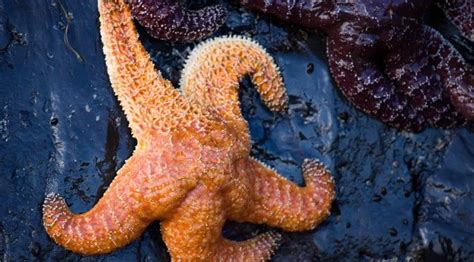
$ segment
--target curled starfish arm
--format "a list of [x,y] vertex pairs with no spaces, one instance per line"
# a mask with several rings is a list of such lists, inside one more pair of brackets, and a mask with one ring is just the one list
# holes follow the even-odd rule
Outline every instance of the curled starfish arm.
[[246,122],[241,114],[238,94],[239,82],[245,75],[250,75],[251,79],[265,104],[273,111],[282,111],[286,109],[288,100],[282,78],[272,57],[257,43],[247,38],[230,36],[213,39],[202,44],[195,49],[188,58],[181,80],[181,88],[184,94],[193,104],[197,104],[202,110],[210,113],[228,123],[236,123],[246,126]]
[[141,25],[144,26],[150,35],[158,39],[185,42],[189,42],[201,39],[211,34],[219,29],[224,22],[227,15],[227,9],[222,5],[209,6],[199,10],[191,10],[185,9],[177,0],[129,0],[132,9],[132,13]]
[[[49,194],[46,198],[43,205],[43,224],[50,237],[57,243],[69,250],[86,255],[105,254],[124,246],[140,236],[144,230],[152,221],[162,218],[179,204],[189,190],[195,186],[192,181],[184,179],[162,179],[159,186],[148,181],[151,176],[159,176],[156,171],[145,167],[149,164],[143,162],[143,156],[135,154],[118,172],[117,176],[98,203],[90,210],[82,214],[75,214],[71,212],[63,198],[56,194]],[[144,188],[145,182],[150,189]],[[146,198],[150,198],[147,202]]]
[[[139,41],[138,34],[132,20],[129,7],[123,0],[98,0],[101,27],[100,27],[107,67],[108,72],[113,89],[126,115],[135,138],[140,138],[141,133],[148,128],[165,129],[176,124],[184,118],[188,116],[189,106],[170,82],[162,77],[160,72],[156,70],[147,52]],[[183,112],[176,117],[172,117],[172,112]]]
[[474,12],[474,2],[471,0],[435,0],[435,3],[444,11],[446,15],[459,29],[464,36],[471,41],[474,41],[474,20],[473,16]]
[[408,102],[407,97],[402,95],[392,82],[385,75],[382,69],[376,63],[374,58],[377,54],[374,52],[377,50],[375,40],[373,36],[364,32],[364,28],[352,23],[345,23],[337,30],[331,31],[328,38],[327,50],[328,56],[328,61],[333,77],[343,93],[349,101],[353,103],[356,107],[368,114],[376,117],[388,124],[395,127],[408,130],[419,131],[424,127],[424,118],[416,112]]
[[433,64],[436,66],[436,69],[442,80],[445,88],[450,95],[451,101],[458,111],[469,121],[474,121],[474,73],[469,69],[461,55],[450,43],[444,40],[440,33],[435,30],[428,27],[424,27],[424,37],[427,43],[427,49]]
[[280,235],[275,233],[270,233],[262,234],[254,238],[244,241],[237,242],[226,239],[222,236],[222,228],[226,219],[225,208],[218,192],[215,192],[202,183],[196,189],[189,193],[187,197],[176,211],[161,223],[161,229],[163,238],[166,243],[172,258],[178,261],[267,261],[279,244]]
[[303,164],[303,174],[306,186],[301,187],[287,180],[271,169],[254,159],[250,159],[244,168],[240,168],[241,172],[246,172],[249,177],[252,188],[250,191],[251,199],[249,206],[245,207],[243,212],[234,214],[230,219],[240,222],[262,223],[281,228],[288,231],[296,231],[309,230],[313,229],[326,218],[329,214],[332,202],[335,196],[335,186],[331,175],[324,165],[315,160],[306,160]]

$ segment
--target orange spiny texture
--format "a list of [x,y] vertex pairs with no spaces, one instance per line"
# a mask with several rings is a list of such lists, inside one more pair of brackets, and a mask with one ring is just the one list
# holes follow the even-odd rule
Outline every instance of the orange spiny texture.
[[112,86],[124,110],[138,144],[134,154],[119,171],[105,194],[91,210],[83,214],[72,214],[63,199],[53,193],[46,197],[43,208],[43,222],[48,233],[55,242],[72,251],[84,254],[104,254],[124,246],[140,236],[144,229],[153,221],[160,220],[163,237],[173,260],[180,261],[228,260],[235,261],[261,261],[269,259],[278,245],[280,236],[275,233],[265,233],[247,241],[237,242],[224,239],[220,233],[225,220],[266,224],[291,231],[311,230],[327,216],[334,196],[334,185],[330,173],[316,160],[306,160],[302,167],[306,186],[299,187],[249,156],[251,144],[245,119],[241,116],[237,93],[239,79],[248,73],[267,106],[273,110],[286,110],[287,100],[282,80],[272,59],[261,47],[249,40],[237,37],[221,38],[205,43],[194,51],[187,63],[181,83],[184,96],[156,71],[148,55],[139,41],[137,32],[132,22],[129,8],[123,0],[99,0],[101,32],[108,71]]

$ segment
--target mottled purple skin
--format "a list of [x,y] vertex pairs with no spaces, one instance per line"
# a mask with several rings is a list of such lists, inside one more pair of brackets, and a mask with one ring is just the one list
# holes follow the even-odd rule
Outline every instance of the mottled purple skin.
[[449,93],[444,86],[444,82],[440,81],[438,69],[434,65],[439,64],[432,55],[427,52],[427,40],[432,35],[431,28],[419,24],[418,26],[412,26],[409,34],[405,34],[401,39],[396,39],[398,44],[389,49],[385,55],[384,63],[386,76],[396,85],[396,89],[401,95],[406,97],[408,102],[422,119],[432,126],[443,128],[452,128],[463,124],[464,120],[462,116],[450,102],[450,97]]
[[474,12],[474,2],[471,0],[433,0],[445,13],[455,25],[459,28],[461,32],[465,37],[471,41],[474,41],[474,20],[473,16]]
[[224,22],[227,15],[227,11],[224,6],[220,5],[209,6],[199,10],[190,10],[186,9],[176,0],[129,0],[134,18],[146,29],[149,34],[155,38],[165,40],[176,42],[190,42],[199,40],[215,32]]
[[428,33],[425,34],[426,43],[427,43],[426,47],[431,59],[433,60],[436,65],[437,71],[443,82],[445,87],[449,92],[450,97],[453,104],[460,113],[469,121],[474,121],[474,72],[470,71],[466,65],[462,57],[454,47],[447,41],[445,41],[441,34],[431,28],[427,28]]
[[428,6],[436,4],[446,9],[446,13],[466,36],[472,35],[472,22],[465,13],[468,0],[446,2],[442,0],[424,0],[410,1],[402,0],[382,1],[368,0],[342,4],[329,1],[318,3],[309,0],[303,1],[240,0],[239,3],[245,7],[273,15],[281,19],[307,27],[325,31],[328,35],[327,52],[331,72],[336,83],[347,99],[359,109],[394,127],[412,131],[420,131],[427,126],[450,128],[462,125],[465,119],[474,120],[474,95],[472,81],[472,73],[465,71],[467,67],[463,59],[456,50],[435,31],[422,23],[421,16]]

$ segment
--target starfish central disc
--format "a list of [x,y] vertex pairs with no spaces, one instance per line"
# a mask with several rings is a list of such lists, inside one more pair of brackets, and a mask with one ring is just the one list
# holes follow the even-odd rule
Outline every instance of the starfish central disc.
[[231,37],[217,39],[203,44],[194,51],[186,65],[181,83],[181,93],[157,71],[141,43],[131,18],[130,7],[122,0],[99,0],[101,33],[108,72],[113,89],[128,119],[132,133],[138,143],[132,156],[119,171],[104,195],[92,209],[82,214],[72,214],[61,197],[53,193],[46,197],[43,208],[43,219],[46,230],[54,241],[67,249],[84,254],[101,254],[110,252],[124,246],[140,236],[147,226],[154,221],[160,220],[163,238],[173,259],[179,261],[223,260],[228,261],[259,261],[268,259],[278,246],[279,234],[267,232],[247,241],[237,242],[225,239],[221,233],[224,222],[228,220],[265,224],[291,231],[311,230],[327,216],[335,193],[333,180],[328,170],[316,160],[305,160],[302,168],[306,186],[300,187],[282,177],[273,170],[249,156],[251,144],[249,137],[247,123],[240,113],[237,91],[240,79],[249,74],[265,104],[272,110],[281,111],[287,109],[287,97],[282,79],[272,58],[257,44],[245,38]]

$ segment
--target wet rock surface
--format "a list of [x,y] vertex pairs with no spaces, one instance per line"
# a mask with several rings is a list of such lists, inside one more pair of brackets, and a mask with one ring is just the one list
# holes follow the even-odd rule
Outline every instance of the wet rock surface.
[[[242,34],[251,36],[269,50],[281,68],[290,97],[290,111],[283,115],[272,114],[263,106],[248,80],[243,81],[241,94],[242,110],[249,123],[254,144],[252,153],[257,158],[274,167],[282,174],[297,183],[302,183],[300,165],[304,158],[319,157],[333,172],[337,186],[337,197],[330,217],[313,232],[287,233],[272,261],[362,260],[393,259],[472,261],[474,257],[474,132],[472,127],[452,130],[429,129],[419,134],[400,132],[362,114],[347,103],[335,87],[328,70],[325,55],[325,36],[316,32],[306,31],[228,5],[231,11],[226,24],[217,34]],[[0,0],[0,261],[40,260],[98,261],[170,261],[160,235],[158,222],[151,225],[142,237],[112,254],[90,258],[71,253],[53,243],[46,234],[41,224],[41,204],[46,193],[54,191],[64,196],[74,212],[84,212],[91,208],[102,195],[135,146],[122,111],[115,98],[108,80],[98,28],[98,15],[95,1],[31,1]],[[182,45],[152,40],[141,29],[141,38],[160,71],[177,86],[184,59],[196,44]],[[262,226],[228,223],[223,231],[231,239],[244,239],[270,229]],[[472,63],[472,48],[443,25],[443,29]],[[210,1],[193,1],[192,6],[214,3]],[[431,23],[444,24],[436,19],[428,18]]]

